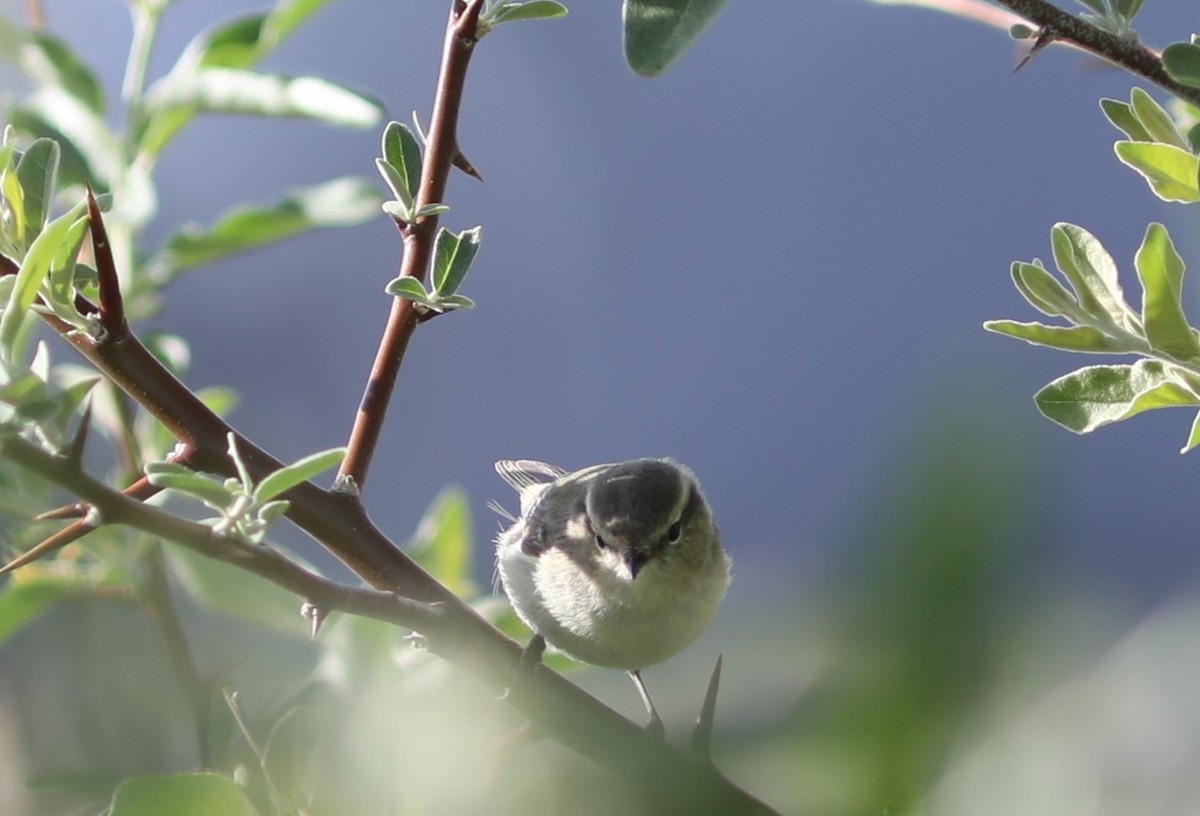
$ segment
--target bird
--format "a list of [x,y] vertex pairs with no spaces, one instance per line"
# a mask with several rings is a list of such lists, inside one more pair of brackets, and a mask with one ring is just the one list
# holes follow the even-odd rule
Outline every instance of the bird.
[[494,465],[500,477],[517,491],[521,507],[517,516],[498,508],[512,523],[496,538],[497,578],[516,613],[535,634],[523,653],[521,665],[537,667],[547,644],[570,657],[592,665],[625,670],[636,686],[648,717],[647,729],[661,735],[664,727],[640,673],[645,668],[668,659],[692,643],[713,621],[731,580],[731,563],[698,480],[689,468],[669,458],[643,458],[617,463],[596,465],[572,471],[534,460],[500,460]]

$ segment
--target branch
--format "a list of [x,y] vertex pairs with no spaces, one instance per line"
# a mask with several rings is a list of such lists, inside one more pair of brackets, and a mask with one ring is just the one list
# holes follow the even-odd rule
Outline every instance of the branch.
[[[468,3],[455,2],[447,25],[442,61],[428,135],[420,185],[413,210],[443,201],[448,177],[457,153],[457,123],[468,65],[476,43],[476,29],[483,0],[472,0]],[[347,444],[348,452],[338,473],[338,483],[352,485],[362,491],[408,343],[421,318],[414,302],[398,297],[394,301]],[[439,219],[434,215],[422,217],[410,225],[398,223],[405,248],[399,276],[411,276],[423,281],[431,257]]]
[[[496,693],[510,682],[519,652],[516,646],[456,598],[454,604],[428,604],[409,600],[392,593],[346,586],[309,572],[275,550],[215,534],[210,527],[175,516],[131,498],[84,473],[74,461],[50,453],[15,435],[0,441],[0,452],[22,467],[73,492],[97,510],[103,524],[118,523],[176,542],[209,557],[239,566],[304,598],[321,616],[335,610],[386,621],[422,633],[437,654],[478,676]],[[648,737],[641,729],[544,666],[518,684],[508,699],[543,733],[634,780],[660,813],[692,813],[702,806],[707,811],[734,814],[773,813],[770,809],[728,781],[710,764]]]
[[1178,97],[1200,106],[1200,90],[1180,84],[1168,75],[1158,54],[1134,39],[1125,39],[1102,29],[1064,11],[1044,0],[994,0],[1035,24],[1058,40],[1075,45],[1135,74],[1151,81]]

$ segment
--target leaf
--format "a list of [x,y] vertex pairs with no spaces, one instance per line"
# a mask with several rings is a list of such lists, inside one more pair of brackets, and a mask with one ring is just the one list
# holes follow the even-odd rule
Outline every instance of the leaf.
[[1200,411],[1194,417],[1192,426],[1187,440],[1183,448],[1181,448],[1180,453],[1187,453],[1198,445],[1200,445]]
[[175,490],[181,494],[197,499],[216,510],[221,511],[230,506],[234,499],[234,493],[221,482],[211,477],[188,469],[170,462],[153,462],[146,465],[145,470],[148,481],[159,488]]
[[1163,224],[1151,223],[1148,228],[1143,241],[1135,257],[1135,265],[1144,291],[1142,316],[1146,337],[1153,348],[1183,360],[1200,356],[1200,343],[1185,317],[1181,303],[1185,267]]
[[259,207],[243,206],[224,213],[215,224],[207,229],[191,224],[170,239],[164,251],[155,260],[175,271],[181,271],[272,244],[314,229],[352,226],[376,217],[381,197],[374,185],[361,178],[348,177],[290,191],[286,197],[273,204]]
[[254,490],[253,496],[255,503],[264,503],[300,484],[304,483],[322,472],[340,464],[346,453],[346,448],[340,447],[311,454],[285,467],[273,472],[261,480]]
[[0,54],[16,65],[22,72],[40,86],[55,86],[61,88],[99,115],[103,115],[105,108],[103,88],[93,73],[75,54],[66,42],[44,31],[32,32],[16,27],[0,16]]
[[471,548],[470,512],[465,493],[458,487],[447,487],[437,495],[420,522],[409,553],[420,565],[457,595],[473,594],[475,589],[470,579]]
[[1126,330],[1130,328],[1131,311],[1125,302],[1115,262],[1098,240],[1091,233],[1075,225],[1060,222],[1053,227],[1051,235],[1053,252],[1056,263],[1071,284],[1081,307],[1092,317]]
[[40,285],[47,275],[52,262],[69,238],[72,225],[83,213],[85,205],[82,201],[69,211],[50,222],[35,239],[26,254],[7,305],[0,319],[0,346],[11,348],[17,336],[24,316],[36,298]]
[[456,309],[461,310],[469,310],[474,308],[476,304],[471,298],[456,293],[451,295],[443,296],[435,298],[435,306],[440,311],[448,311]]
[[1100,100],[1102,110],[1111,123],[1126,134],[1130,140],[1136,141],[1153,142],[1153,139],[1134,113],[1130,104],[1114,99],[1105,98]]
[[211,773],[182,773],[169,776],[148,776],[127,778],[119,784],[114,793],[108,814],[112,816],[159,816],[169,813],[173,816],[256,816],[259,812],[246,797],[242,787],[229,778]]
[[466,275],[478,251],[481,240],[482,227],[477,226],[455,235],[444,228],[439,228],[434,247],[433,285],[435,294],[441,296],[453,295],[458,289]]
[[412,195],[403,176],[393,166],[383,159],[377,158],[375,162],[378,171],[393,194],[393,198],[403,206],[398,209],[407,217],[400,219],[407,223],[411,221],[409,217],[412,206]]
[[57,143],[49,139],[39,138],[34,141],[20,158],[16,170],[23,192],[25,221],[24,242],[27,247],[42,229],[49,215],[56,186],[60,150]]
[[397,194],[397,199],[403,202],[410,208],[418,196],[423,161],[420,144],[411,130],[406,125],[392,120],[385,128],[382,138],[382,149],[384,160],[396,172],[401,184],[400,189],[393,188]]
[[1171,145],[1128,141],[1118,141],[1113,147],[1119,159],[1145,177],[1154,193],[1163,200],[1188,203],[1200,200],[1200,190],[1197,186],[1197,176],[1200,166],[1196,156],[1187,151]]
[[0,592],[0,644],[34,620],[44,611],[60,601],[77,595],[85,585],[77,579],[54,576],[44,576],[36,573],[32,578],[23,577],[19,580],[10,579]]
[[1120,421],[1145,411],[1159,408],[1194,405],[1200,401],[1172,375],[1171,369],[1159,360],[1141,360],[1132,365],[1093,366],[1082,368],[1050,383],[1035,396],[1036,405],[1046,417],[1076,433],[1086,433],[1104,425]]
[[1075,322],[1081,322],[1085,314],[1078,301],[1039,263],[1031,263],[1013,262],[1011,272],[1015,286],[1027,301],[1041,312],[1050,316],[1064,316],[1070,318]]
[[66,233],[58,251],[51,260],[48,276],[50,284],[50,300],[74,311],[73,288],[78,257],[85,237],[90,227],[90,218],[84,213],[72,223]]
[[[69,153],[73,161],[83,160],[87,173],[84,179],[100,190],[109,191],[122,176],[126,165],[120,142],[101,116],[60,87],[46,87],[38,90],[10,111],[10,121],[17,127],[38,136],[53,137],[63,151],[64,171],[68,169],[66,162]],[[78,172],[78,168],[70,167],[71,173]]]
[[1171,77],[1181,84],[1191,87],[1200,87],[1200,46],[1185,42],[1176,42],[1167,46],[1162,53],[1162,59],[1163,67]]
[[627,63],[634,72],[645,77],[657,76],[675,63],[693,44],[715,19],[726,4],[728,0],[624,0],[622,9],[624,50]]
[[1039,323],[1025,323],[1008,320],[994,320],[983,323],[985,330],[1023,340],[1031,344],[1078,352],[1105,353],[1119,353],[1132,351],[1116,340],[1090,326],[1074,326],[1070,327],[1052,326]]
[[566,16],[568,12],[567,8],[561,4],[552,0],[530,0],[526,2],[514,2],[504,3],[496,7],[488,22],[493,27],[500,24],[509,22],[551,19]]
[[1150,95],[1140,88],[1134,87],[1131,93],[1131,104],[1133,112],[1154,141],[1175,146],[1187,150],[1189,145],[1179,131],[1171,117]]
[[411,276],[404,276],[391,280],[385,287],[385,292],[394,296],[401,297],[426,306],[433,306],[433,301],[420,280]]
[[180,109],[196,113],[215,113],[308,118],[339,126],[366,128],[374,126],[382,115],[383,107],[378,101],[321,78],[306,76],[295,77],[230,68],[200,68],[191,72],[169,74],[146,91],[143,113],[151,120],[160,113]]
[[[185,547],[172,545],[164,549],[167,561],[180,586],[194,599],[206,607],[238,620],[247,621],[275,630],[306,636],[309,631],[309,624],[300,613],[301,599],[274,583],[234,565],[207,557]],[[316,572],[312,567],[289,551],[287,557],[309,571]]]

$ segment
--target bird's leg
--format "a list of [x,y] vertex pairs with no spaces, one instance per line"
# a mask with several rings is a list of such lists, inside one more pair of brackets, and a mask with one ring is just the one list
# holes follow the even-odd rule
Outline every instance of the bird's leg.
[[507,699],[512,692],[529,679],[541,664],[546,647],[546,641],[541,635],[535,633],[529,642],[522,650],[508,687],[500,696],[501,700]]
[[645,727],[646,732],[661,742],[665,737],[665,727],[650,697],[639,670],[632,670],[627,673],[634,683],[648,715],[648,720]]

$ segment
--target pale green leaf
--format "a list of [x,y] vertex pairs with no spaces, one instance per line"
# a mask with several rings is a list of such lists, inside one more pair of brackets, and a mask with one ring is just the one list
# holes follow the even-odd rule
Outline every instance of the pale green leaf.
[[385,128],[382,138],[382,151],[384,160],[394,171],[400,182],[397,198],[411,208],[418,195],[423,161],[420,144],[411,130],[404,124],[392,120]]
[[1193,449],[1200,444],[1200,412],[1197,412],[1193,420],[1189,435],[1184,447],[1180,451],[1181,454],[1186,453]]
[[40,138],[34,141],[22,155],[17,165],[16,172],[22,188],[25,220],[24,242],[27,247],[42,229],[48,219],[56,187],[60,150],[58,144],[50,139]]
[[269,245],[314,229],[352,226],[376,217],[382,196],[374,185],[361,178],[348,177],[290,191],[286,197],[271,205],[238,207],[224,214],[209,229],[191,224],[171,238],[156,262],[178,272]]
[[1037,263],[1013,262],[1011,272],[1016,287],[1029,303],[1048,316],[1064,316],[1080,323],[1085,313],[1078,302],[1055,277]]
[[421,282],[417,278],[410,276],[404,276],[391,280],[384,289],[389,294],[429,306],[433,306],[433,301]]
[[346,448],[340,447],[314,453],[268,475],[259,482],[254,491],[253,498],[256,503],[264,503],[289,490],[311,479],[322,472],[338,465],[345,456]]
[[1180,359],[1189,359],[1200,355],[1200,343],[1185,317],[1182,307],[1182,285],[1185,269],[1184,264],[1173,244],[1165,227],[1157,223],[1151,223],[1134,260],[1144,292],[1142,317],[1146,336],[1152,347]]
[[1114,99],[1105,98],[1100,100],[1102,110],[1111,123],[1126,134],[1131,141],[1153,142],[1153,139],[1134,113],[1130,104]]
[[1131,93],[1131,104],[1133,112],[1154,141],[1175,146],[1187,150],[1188,144],[1170,116],[1150,95],[1140,88],[1134,87]]
[[76,55],[66,42],[45,31],[34,32],[18,28],[0,16],[0,55],[17,66],[23,73],[39,85],[60,87],[96,113],[102,116],[105,108],[103,88],[93,73]]
[[1066,327],[1006,320],[993,320],[983,323],[985,330],[1023,340],[1031,344],[1078,352],[1103,353],[1122,353],[1131,351],[1113,338],[1090,326],[1076,326]]
[[1112,324],[1123,329],[1131,329],[1132,312],[1125,301],[1116,265],[1111,256],[1091,233],[1075,225],[1059,222],[1052,230],[1052,248],[1056,264],[1071,284],[1080,305],[1086,313],[1098,320]]
[[1171,368],[1157,360],[1141,360],[1132,365],[1114,365],[1085,367],[1058,379],[1043,388],[1035,397],[1038,408],[1047,418],[1077,433],[1086,433],[1104,425],[1124,420],[1145,411],[1159,408],[1196,405],[1200,401],[1181,381]]
[[476,256],[481,242],[482,227],[477,226],[456,235],[441,227],[435,239],[433,272],[432,279],[435,294],[443,297],[454,294],[460,286]]
[[1127,141],[1118,141],[1114,148],[1119,159],[1138,172],[1146,179],[1154,193],[1164,200],[1188,203],[1200,200],[1197,177],[1200,167],[1197,157],[1187,150],[1165,144]]

